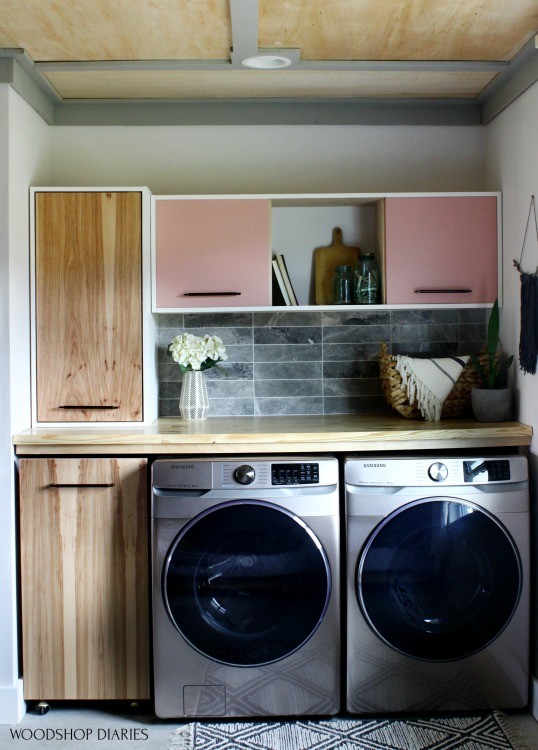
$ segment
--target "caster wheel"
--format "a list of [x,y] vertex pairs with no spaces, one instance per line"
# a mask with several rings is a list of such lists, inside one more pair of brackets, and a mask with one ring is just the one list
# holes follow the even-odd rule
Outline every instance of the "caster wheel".
[[47,714],[50,710],[50,704],[45,701],[41,701],[36,705],[35,709],[38,714],[43,715]]

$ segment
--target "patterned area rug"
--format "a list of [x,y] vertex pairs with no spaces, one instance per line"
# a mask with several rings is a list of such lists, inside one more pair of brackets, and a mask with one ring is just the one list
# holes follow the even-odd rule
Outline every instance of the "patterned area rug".
[[321,720],[226,722],[196,722],[182,726],[173,733],[170,742],[170,750],[530,750],[529,746],[521,743],[511,734],[512,743],[507,735],[506,723],[502,714],[497,712],[481,715],[451,717],[441,716],[433,718],[388,718],[384,719],[364,718],[360,719],[340,718]]

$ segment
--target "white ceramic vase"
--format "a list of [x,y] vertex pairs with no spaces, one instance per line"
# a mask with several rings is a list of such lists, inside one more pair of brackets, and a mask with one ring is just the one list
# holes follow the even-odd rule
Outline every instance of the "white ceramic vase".
[[209,404],[207,389],[204,372],[199,370],[184,372],[179,403],[179,409],[181,418],[187,420],[202,420],[206,419],[208,414]]

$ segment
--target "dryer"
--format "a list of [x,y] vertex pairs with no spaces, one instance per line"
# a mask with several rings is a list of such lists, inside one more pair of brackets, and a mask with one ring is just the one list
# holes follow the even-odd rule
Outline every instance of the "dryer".
[[529,676],[529,500],[526,457],[516,455],[487,457],[348,458],[345,463],[345,509],[347,571],[346,706],[351,713],[435,711],[523,707],[527,705]]
[[152,500],[153,640],[155,713],[160,717],[241,717],[334,714],[340,709],[339,474],[335,458],[295,458],[159,459],[152,464]]

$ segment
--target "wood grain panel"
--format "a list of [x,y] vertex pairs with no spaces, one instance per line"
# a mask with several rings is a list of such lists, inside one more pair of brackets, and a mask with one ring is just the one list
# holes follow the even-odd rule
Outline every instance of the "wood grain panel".
[[14,437],[17,455],[62,454],[113,454],[122,453],[188,455],[240,454],[289,452],[298,453],[344,451],[445,450],[455,448],[478,449],[488,446],[498,447],[531,445],[533,428],[520,422],[486,423],[470,419],[450,419],[439,422],[403,418],[399,416],[342,414],[334,415],[210,418],[202,422],[196,421],[188,422],[172,418],[161,418],[151,425],[136,427],[126,430],[78,428],[47,430],[33,428]]
[[[149,617],[146,470],[146,459],[23,459],[20,463],[20,530],[24,697],[28,699],[142,699],[149,697]],[[50,484],[65,484],[76,486],[53,488]]]
[[[38,421],[142,421],[141,246],[141,193],[37,192],[36,197],[36,379]],[[80,406],[95,406],[86,410]]]
[[375,97],[474,97],[494,78],[494,72],[393,72],[305,71],[300,70],[261,72],[247,71],[211,72],[194,70],[189,72],[183,71],[151,71],[49,72],[46,77],[63,98],[130,99],[182,99],[280,97],[327,96],[333,98],[362,96]]
[[300,48],[302,60],[509,60],[533,34],[538,26],[538,10],[535,0],[490,0],[486,3],[482,0],[429,0],[421,2],[414,0],[296,0],[260,0],[259,45],[263,47]]
[[34,60],[45,61],[75,60],[192,59],[229,58],[231,43],[230,13],[227,0],[161,0],[149,2],[144,0],[26,0],[10,0],[1,4],[0,32],[0,46],[23,47]]

